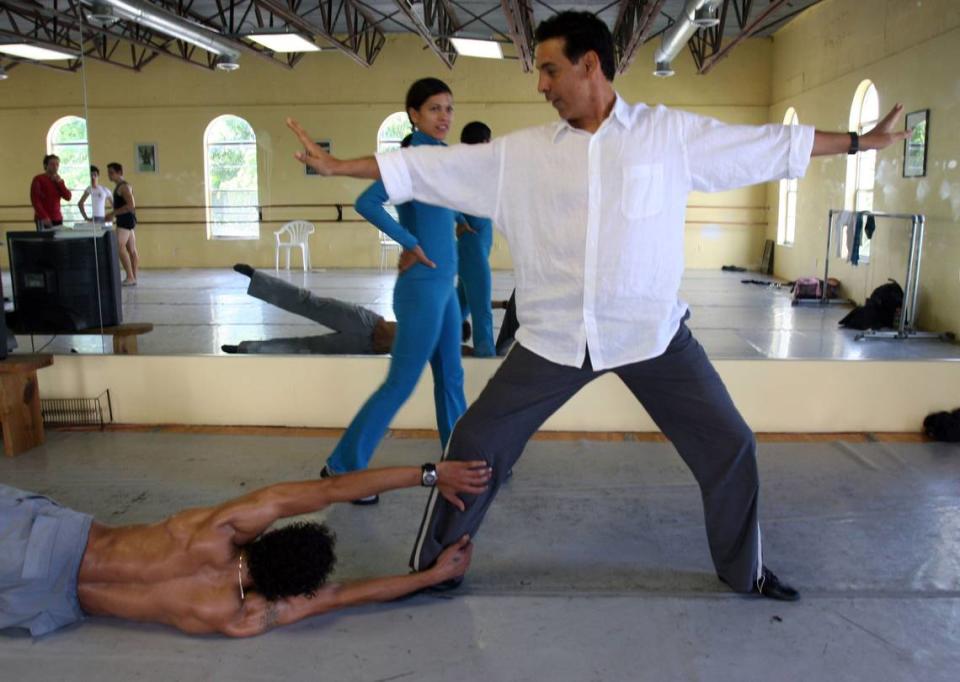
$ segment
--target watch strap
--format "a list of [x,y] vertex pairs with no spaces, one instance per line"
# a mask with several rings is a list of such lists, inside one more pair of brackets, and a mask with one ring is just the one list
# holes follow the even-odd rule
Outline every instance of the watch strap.
[[860,141],[859,134],[854,131],[849,132],[850,140],[850,146],[848,150],[848,154],[851,155],[857,154],[860,150]]

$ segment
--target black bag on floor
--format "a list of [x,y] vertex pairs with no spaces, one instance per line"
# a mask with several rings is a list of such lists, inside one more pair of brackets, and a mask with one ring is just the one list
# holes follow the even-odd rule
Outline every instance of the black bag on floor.
[[893,327],[899,310],[903,303],[903,290],[897,282],[891,279],[887,283],[876,288],[862,306],[857,307],[837,323],[846,328],[861,330],[878,329],[885,327]]
[[923,424],[925,433],[930,437],[938,441],[951,442],[960,442],[960,409],[957,409],[952,412],[945,412],[932,413],[926,417]]

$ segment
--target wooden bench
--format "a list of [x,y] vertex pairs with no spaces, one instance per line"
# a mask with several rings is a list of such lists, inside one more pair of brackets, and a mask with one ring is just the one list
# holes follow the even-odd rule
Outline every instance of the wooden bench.
[[10,458],[44,443],[44,434],[37,374],[37,370],[53,365],[53,356],[49,354],[11,355],[0,362],[0,428],[3,434],[4,454]]
[[83,335],[112,336],[114,354],[138,354],[137,336],[153,331],[154,325],[150,323],[128,323],[106,327],[99,327],[78,331],[52,332],[48,331],[36,332],[23,329],[11,323],[9,326],[14,333],[20,335]]

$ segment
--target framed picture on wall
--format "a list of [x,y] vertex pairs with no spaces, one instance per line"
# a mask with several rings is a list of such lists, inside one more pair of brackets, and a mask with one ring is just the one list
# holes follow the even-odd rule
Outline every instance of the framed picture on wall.
[[137,143],[135,146],[135,166],[138,173],[154,173],[158,171],[157,150],[157,145],[154,143]]
[[[317,140],[316,143],[328,153],[332,153],[331,150],[331,142],[328,138],[327,140]],[[305,165],[305,174],[309,176],[319,176],[319,173],[309,166]]]
[[905,140],[903,177],[924,177],[926,173],[926,163],[929,129],[929,109],[925,109],[908,113],[905,120],[906,129],[913,131],[912,135]]

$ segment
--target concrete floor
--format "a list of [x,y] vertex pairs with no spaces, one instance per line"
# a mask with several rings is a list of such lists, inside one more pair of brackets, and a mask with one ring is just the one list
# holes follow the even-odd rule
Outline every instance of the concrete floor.
[[[325,616],[248,641],[187,637],[165,627],[98,618],[38,640],[10,632],[0,633],[2,679],[69,680],[119,679],[162,680],[558,680],[956,680],[960,662],[960,448],[943,444],[844,443],[763,443],[760,454],[765,560],[804,594],[800,603],[786,604],[731,595],[712,575],[697,490],[690,475],[667,443],[532,442],[477,536],[474,564],[464,588],[448,596],[427,596]],[[110,523],[149,522],[185,506],[210,504],[274,481],[315,476],[334,441],[327,439],[202,435],[52,432],[46,446],[14,459],[0,459],[0,481],[47,494]],[[339,534],[338,580],[403,571],[425,498],[423,489],[392,492],[374,509],[341,505],[318,514]],[[387,439],[376,456],[376,465],[417,464],[437,456],[437,442]]]
[[[886,340],[854,341],[855,332],[838,328],[837,323],[850,309],[846,306],[791,306],[788,290],[741,284],[742,279],[762,277],[754,273],[727,273],[710,270],[687,270],[680,295],[690,304],[693,314],[689,324],[713,359],[884,359],[899,360],[960,359],[960,345],[931,340]],[[141,354],[219,354],[221,345],[252,339],[319,334],[326,330],[314,323],[276,309],[246,295],[247,279],[229,269],[213,270],[144,270],[138,287],[123,290],[125,322],[153,322],[155,330],[139,339]],[[309,272],[281,271],[283,277],[322,296],[334,297],[361,304],[393,320],[392,297],[395,273],[372,270],[331,270]],[[40,348],[53,353],[92,353],[113,352],[109,338],[70,335],[53,338],[48,336],[18,337],[21,352]],[[493,298],[507,299],[513,287],[512,272],[494,272]],[[494,310],[495,334],[499,329],[504,311]]]

